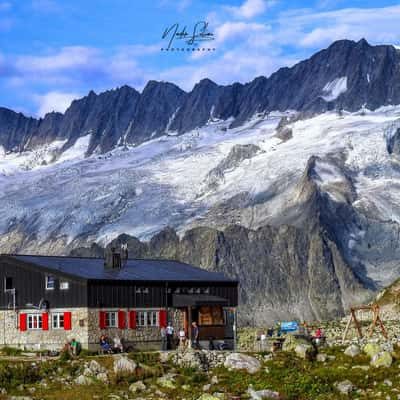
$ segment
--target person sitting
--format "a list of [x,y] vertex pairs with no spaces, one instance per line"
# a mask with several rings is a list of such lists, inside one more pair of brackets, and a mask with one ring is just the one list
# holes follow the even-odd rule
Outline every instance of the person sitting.
[[103,353],[108,353],[112,352],[112,349],[110,344],[106,336],[105,335],[101,335],[100,340],[100,346]]
[[114,343],[113,346],[114,352],[118,353],[122,353],[124,349],[123,350],[123,345],[122,340],[119,336],[118,334],[114,337],[113,342]]
[[64,346],[62,350],[62,353],[66,353],[71,357],[73,356],[73,352],[72,348],[71,343],[70,341],[67,341]]
[[70,346],[72,351],[72,355],[75,357],[79,354],[80,348],[80,344],[74,337],[71,341]]
[[319,346],[325,343],[325,337],[321,329],[322,328],[318,328],[315,333],[314,340],[316,345]]

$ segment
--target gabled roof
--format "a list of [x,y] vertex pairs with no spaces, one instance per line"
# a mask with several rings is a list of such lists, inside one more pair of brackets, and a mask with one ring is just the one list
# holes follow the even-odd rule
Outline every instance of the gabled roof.
[[181,262],[166,260],[157,260],[129,259],[126,265],[119,269],[106,269],[104,266],[104,259],[100,258],[67,257],[57,256],[16,255],[7,256],[15,260],[30,264],[37,267],[89,280],[107,280],[130,281],[177,281],[200,282],[221,282],[234,283],[238,281],[225,277],[222,273],[212,272]]

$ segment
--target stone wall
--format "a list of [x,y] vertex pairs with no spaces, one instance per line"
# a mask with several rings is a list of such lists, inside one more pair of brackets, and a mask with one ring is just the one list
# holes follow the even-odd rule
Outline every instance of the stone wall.
[[[32,330],[20,331],[19,324],[19,314],[22,312],[27,314],[32,313],[41,313],[44,311],[32,310],[14,311],[12,310],[0,311],[0,345],[5,346],[18,347],[26,349],[38,350],[42,349],[55,350],[60,350],[67,341],[74,338],[81,343],[85,349],[88,345],[88,308],[70,308],[68,309],[53,309],[49,311],[49,330]],[[51,322],[51,313],[56,312],[64,312],[71,311],[71,330],[57,329],[52,329]],[[80,326],[80,321],[83,321],[83,326]]]
[[[136,329],[129,328],[128,319],[128,309],[121,308],[120,310],[126,312],[126,325],[125,329],[113,328],[100,329],[100,325],[99,321],[100,315],[100,311],[104,311],[104,309],[89,309],[89,322],[88,343],[90,349],[95,350],[99,348],[99,339],[101,335],[105,335],[111,339],[118,335],[123,339],[126,345],[131,345],[135,348],[140,349],[160,349],[161,341],[160,330],[160,326],[144,327],[136,327]],[[180,328],[183,324],[183,312],[176,309],[169,309],[168,315],[177,335]],[[107,309],[107,311],[118,311],[111,309]]]
[[[132,329],[128,327],[128,309],[118,309],[126,312],[126,326],[124,329],[112,328],[100,329],[99,319],[100,317],[100,311],[116,311],[118,310],[106,309],[69,308],[67,309],[55,309],[49,310],[49,330],[32,330],[20,331],[19,324],[19,315],[21,311],[11,311],[13,310],[0,311],[0,346],[8,346],[36,350],[42,349],[55,350],[60,350],[68,340],[74,338],[81,343],[82,347],[97,351],[99,348],[99,337],[104,334],[111,339],[118,335],[125,341],[125,343],[139,349],[159,349],[161,341],[159,326],[149,327],[139,327]],[[64,312],[67,311],[71,312],[72,330],[56,329],[52,329],[51,322],[51,313],[56,312]],[[183,324],[183,313],[175,309],[169,309],[169,319],[173,324],[177,335]],[[23,310],[23,313],[38,313],[38,310]]]

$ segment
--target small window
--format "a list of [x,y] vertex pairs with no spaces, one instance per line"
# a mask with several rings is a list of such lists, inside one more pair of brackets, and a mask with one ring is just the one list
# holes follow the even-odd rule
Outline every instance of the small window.
[[27,328],[30,330],[35,330],[42,329],[42,315],[40,314],[28,314],[27,317],[27,323],[28,321]]
[[107,328],[116,328],[117,326],[117,312],[111,311],[113,312],[106,312],[106,318],[105,323]]
[[66,281],[61,280],[60,283],[60,289],[63,290],[68,290],[69,288],[69,283],[70,282]]
[[49,275],[47,276],[46,277],[46,290],[53,290],[55,286],[55,281],[53,276]]
[[137,311],[136,316],[136,325],[141,327],[148,326],[158,326],[159,324],[159,315],[158,311]]
[[5,277],[5,291],[8,291],[14,289],[13,284],[13,278],[11,277]]
[[53,313],[52,316],[52,328],[55,329],[63,329],[64,327],[64,313]]

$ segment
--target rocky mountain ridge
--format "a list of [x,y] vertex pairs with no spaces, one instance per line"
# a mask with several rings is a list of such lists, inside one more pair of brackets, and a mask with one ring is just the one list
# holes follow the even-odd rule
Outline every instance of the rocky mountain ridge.
[[149,81],[141,93],[127,86],[97,94],[92,91],[86,96],[73,102],[64,114],[53,112],[40,119],[29,118],[8,109],[0,108],[0,145],[6,151],[24,151],[57,140],[65,141],[62,151],[73,145],[79,137],[91,135],[87,154],[104,153],[120,145],[136,145],[168,133],[181,134],[203,126],[213,120],[231,120],[230,127],[240,126],[255,115],[276,111],[296,110],[318,113],[333,109],[355,111],[365,107],[373,110],[385,105],[400,104],[400,53],[395,47],[386,45],[372,46],[363,39],[358,42],[341,40],[290,68],[282,68],[267,78],[262,76],[246,84],[236,83],[222,87],[208,79],[203,79],[189,92],[185,92],[172,83]]

